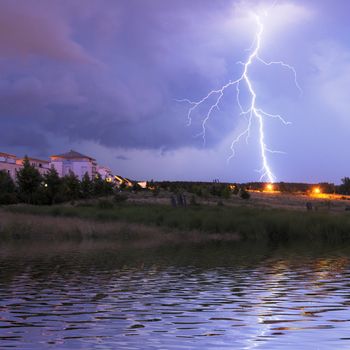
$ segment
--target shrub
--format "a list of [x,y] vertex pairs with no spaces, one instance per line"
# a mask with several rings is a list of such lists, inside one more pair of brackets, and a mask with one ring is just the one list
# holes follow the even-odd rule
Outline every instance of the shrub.
[[112,209],[114,205],[112,201],[107,199],[100,199],[98,202],[98,207],[101,209]]
[[121,193],[117,193],[115,194],[113,199],[115,203],[121,203],[125,202],[128,198],[129,197],[125,194]]
[[18,203],[18,199],[16,194],[14,193],[1,193],[0,196],[0,205],[5,205],[14,204]]
[[194,195],[192,195],[190,199],[190,205],[193,206],[197,206],[199,205],[196,199],[196,196]]
[[155,189],[153,191],[153,195],[154,197],[158,196],[160,192],[160,188],[159,187],[155,187]]
[[250,199],[250,194],[247,190],[243,189],[240,190],[240,194],[239,194],[241,199],[246,199],[244,200]]

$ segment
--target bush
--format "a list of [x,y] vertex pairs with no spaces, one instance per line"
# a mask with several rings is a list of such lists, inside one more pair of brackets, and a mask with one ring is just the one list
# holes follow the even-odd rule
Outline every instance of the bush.
[[114,205],[112,201],[107,199],[100,199],[98,202],[98,208],[103,209],[112,209]]
[[160,192],[160,188],[159,187],[155,187],[153,191],[154,192],[152,192],[154,197],[158,196]]
[[250,199],[250,194],[247,190],[243,189],[240,190],[240,194],[239,194],[241,199],[246,199],[244,200]]
[[232,190],[232,194],[237,195],[239,192],[239,188],[235,183],[234,186]]
[[0,196],[0,205],[5,205],[14,204],[18,203],[18,199],[16,194],[14,193],[1,193]]
[[192,195],[190,199],[190,206],[198,206],[199,204],[196,199],[196,196],[194,195]]
[[115,203],[121,203],[125,202],[128,198],[129,197],[125,194],[121,193],[117,193],[115,194],[113,199]]

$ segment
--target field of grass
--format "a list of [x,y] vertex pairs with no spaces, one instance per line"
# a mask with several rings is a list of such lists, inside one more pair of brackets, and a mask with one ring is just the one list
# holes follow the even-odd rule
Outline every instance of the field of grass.
[[[218,239],[233,239],[276,242],[287,242],[301,240],[314,241],[339,242],[350,240],[350,213],[304,212],[282,209],[258,208],[243,206],[196,206],[185,208],[174,208],[168,205],[124,203],[113,207],[89,206],[71,206],[67,205],[53,206],[10,206],[2,209],[0,224],[0,234],[6,236],[3,232],[11,232],[15,235],[23,236],[21,224],[25,216],[29,226],[32,225],[31,232],[35,232],[37,226],[44,220],[54,219],[55,223],[49,223],[39,231],[53,232],[61,224],[61,236],[65,231],[68,236],[97,238],[101,237],[120,238],[125,230],[129,240],[139,237],[141,231],[146,229],[148,239],[153,235],[161,240],[166,236],[177,235],[182,240],[197,240],[202,236]],[[6,216],[12,216],[12,220],[5,220]],[[79,235],[73,233],[79,231]],[[21,214],[22,220],[18,219]]]

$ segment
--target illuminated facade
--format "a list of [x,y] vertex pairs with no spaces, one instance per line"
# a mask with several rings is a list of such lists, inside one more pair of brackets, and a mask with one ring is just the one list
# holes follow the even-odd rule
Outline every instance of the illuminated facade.
[[17,158],[16,156],[11,154],[5,153],[0,152],[0,171],[2,170],[7,172],[13,179],[15,179],[16,173],[16,172],[20,167],[21,166],[16,163]]
[[[93,158],[72,150],[68,151],[70,152],[51,156],[50,159],[52,161],[28,157],[29,162],[33,166],[43,175],[48,172],[51,167],[53,166],[61,177],[74,173],[81,181],[86,172],[92,180],[97,174],[100,174],[101,178],[109,182],[113,182],[115,185],[119,185],[123,184],[128,187],[132,186],[133,184],[131,180],[118,176],[114,176],[110,168],[102,166],[98,166],[96,160]],[[0,171],[3,170],[7,172],[15,181],[16,173],[23,165],[24,158],[17,158],[16,155],[0,152]]]
[[108,181],[108,182],[112,182],[113,180],[113,175],[111,169],[110,169],[107,167],[102,166],[98,166],[97,171],[100,175],[102,179]]
[[84,155],[78,152],[71,150],[69,152],[57,155],[50,156],[51,161],[51,165],[55,168],[61,178],[62,177],[68,175],[71,173],[75,174],[81,181],[86,172],[90,178],[96,177],[97,171],[97,164],[95,159],[89,156]]
[[[33,166],[39,171],[41,175],[44,175],[50,168],[50,162],[47,160],[43,160],[35,158],[29,158],[28,156],[29,163]],[[23,165],[24,158],[17,158],[16,160],[16,164],[17,164],[19,168]]]

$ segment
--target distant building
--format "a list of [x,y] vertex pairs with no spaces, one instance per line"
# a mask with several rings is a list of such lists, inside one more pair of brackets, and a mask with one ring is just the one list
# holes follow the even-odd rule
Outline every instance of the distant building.
[[16,176],[16,172],[20,167],[20,166],[16,164],[17,157],[14,155],[6,153],[0,152],[0,171],[3,170],[7,172],[14,180]]
[[137,183],[142,189],[146,189],[148,184],[147,181],[139,181],[141,182],[137,182]]
[[86,172],[90,176],[88,177],[93,178],[97,173],[97,164],[95,159],[89,156],[87,156],[73,150],[68,151],[70,152],[51,156],[51,165],[53,165],[57,171],[60,177],[67,175],[72,172],[81,180]]
[[102,166],[98,166],[98,170],[97,171],[100,175],[102,179],[107,181],[108,182],[112,182],[113,180],[113,175],[111,169],[107,167]]
[[133,186],[133,182],[130,180],[119,175],[114,175],[114,181],[116,185],[120,187],[121,186],[131,187]]
[[[113,174],[110,168],[102,166],[98,166],[96,160],[91,157],[72,150],[68,151],[70,152],[50,156],[51,161],[28,157],[29,162],[33,166],[43,175],[48,172],[52,165],[56,170],[61,178],[67,175],[71,172],[77,176],[81,181],[86,172],[89,176],[92,180],[97,174],[100,174],[101,178],[109,182],[113,182],[117,186],[124,186],[129,187],[133,186],[133,182],[130,180],[121,176]],[[3,170],[7,171],[14,180],[16,179],[16,172],[22,168],[23,164],[24,158],[17,158],[16,155],[0,152],[0,171]]]
[[[43,175],[48,172],[48,171],[50,168],[50,162],[47,160],[43,160],[35,158],[32,158],[28,157],[29,163],[33,166],[39,171],[41,175]],[[16,163],[19,166],[17,167],[21,167],[23,164],[24,158],[17,158]]]

